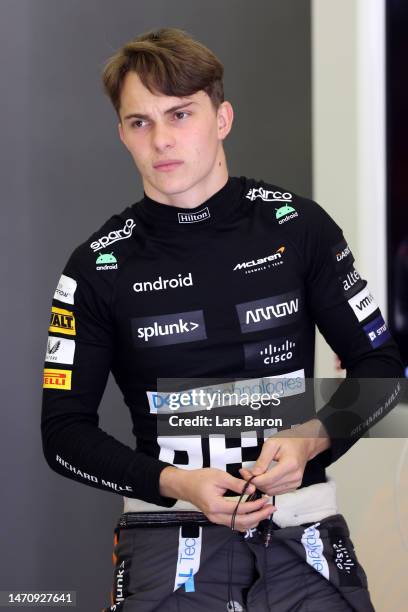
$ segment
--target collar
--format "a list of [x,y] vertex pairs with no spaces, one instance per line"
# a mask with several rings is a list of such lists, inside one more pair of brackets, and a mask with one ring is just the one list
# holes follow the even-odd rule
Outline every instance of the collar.
[[238,209],[238,203],[245,187],[245,177],[229,177],[224,186],[205,201],[198,205],[191,208],[185,208],[158,202],[147,196],[145,192],[142,200],[136,204],[137,210],[143,217],[147,221],[156,226],[160,225],[169,226],[182,230],[187,230],[194,231],[199,228],[210,227],[215,225],[219,222],[230,217],[233,212]]

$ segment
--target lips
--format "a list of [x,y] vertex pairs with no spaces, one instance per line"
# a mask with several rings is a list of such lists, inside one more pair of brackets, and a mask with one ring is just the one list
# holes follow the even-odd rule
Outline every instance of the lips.
[[154,168],[156,169],[174,166],[179,165],[183,163],[181,160],[173,159],[168,159],[170,160],[165,160],[158,162],[154,164]]

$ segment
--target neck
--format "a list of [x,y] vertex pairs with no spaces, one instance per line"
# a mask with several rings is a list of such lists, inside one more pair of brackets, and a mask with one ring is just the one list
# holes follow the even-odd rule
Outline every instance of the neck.
[[207,200],[224,186],[228,180],[229,176],[224,151],[222,151],[222,155],[218,155],[216,159],[213,167],[207,175],[185,189],[169,192],[162,191],[158,188],[147,181],[143,181],[144,191],[147,196],[153,200],[160,203],[185,208],[194,208]]

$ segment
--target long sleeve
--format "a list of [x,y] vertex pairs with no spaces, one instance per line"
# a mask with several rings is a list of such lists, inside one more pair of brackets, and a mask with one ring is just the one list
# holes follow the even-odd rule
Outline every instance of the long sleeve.
[[367,285],[356,269],[353,255],[339,227],[319,205],[313,203],[313,214],[307,237],[307,276],[306,281],[308,306],[322,335],[341,360],[342,367],[346,369],[347,376],[327,403],[315,415],[325,426],[331,441],[331,447],[318,456],[325,468],[339,458],[397,404],[402,394],[403,367],[397,346],[391,336],[381,313]]
[[114,353],[114,323],[112,319],[110,305],[112,291],[109,283],[97,276],[87,263],[87,259],[81,256],[81,246],[72,255],[64,269],[53,299],[45,363],[41,426],[43,450],[48,465],[59,474],[90,486],[169,507],[175,504],[177,500],[161,496],[159,489],[160,472],[169,464],[137,450],[133,450],[104,431],[99,426],[98,408],[108,379]]

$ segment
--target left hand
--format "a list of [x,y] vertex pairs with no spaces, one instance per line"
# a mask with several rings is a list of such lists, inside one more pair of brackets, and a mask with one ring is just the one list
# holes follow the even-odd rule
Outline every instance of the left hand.
[[[311,457],[311,437],[302,438],[296,429],[282,430],[264,442],[261,452],[255,464],[251,469],[242,468],[238,471],[246,481],[254,474],[260,474],[251,481],[257,488],[270,496],[284,493],[296,490],[301,484],[306,464]],[[272,461],[278,462],[270,470],[268,469]]]

